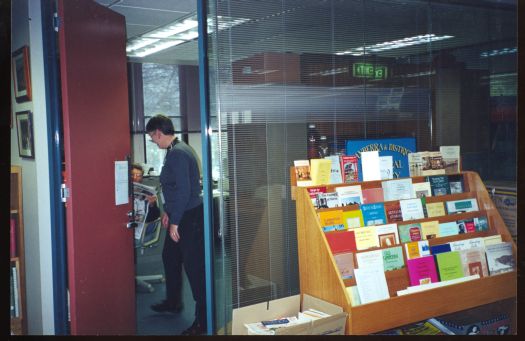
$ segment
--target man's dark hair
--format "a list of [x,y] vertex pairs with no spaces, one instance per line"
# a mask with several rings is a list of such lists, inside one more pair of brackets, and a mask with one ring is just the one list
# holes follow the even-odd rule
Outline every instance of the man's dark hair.
[[159,114],[151,118],[148,122],[146,126],[146,132],[149,133],[154,131],[158,129],[159,130],[164,134],[167,135],[174,135],[175,133],[173,124],[171,120],[171,119],[164,115]]
[[143,168],[140,164],[134,163],[132,165],[132,169],[136,169],[141,171],[142,173],[143,174],[144,174],[144,170]]

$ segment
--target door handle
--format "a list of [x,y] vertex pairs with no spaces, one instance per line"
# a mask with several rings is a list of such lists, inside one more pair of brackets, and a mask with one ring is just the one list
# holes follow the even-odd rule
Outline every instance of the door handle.
[[136,228],[138,225],[138,223],[131,221],[127,223],[126,226],[129,229]]

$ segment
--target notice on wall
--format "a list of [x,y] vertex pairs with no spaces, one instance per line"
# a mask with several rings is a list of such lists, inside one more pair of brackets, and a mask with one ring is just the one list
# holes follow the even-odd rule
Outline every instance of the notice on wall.
[[128,161],[115,161],[115,205],[120,205],[129,203],[129,192],[128,194],[129,185],[128,178],[129,174],[128,165]]

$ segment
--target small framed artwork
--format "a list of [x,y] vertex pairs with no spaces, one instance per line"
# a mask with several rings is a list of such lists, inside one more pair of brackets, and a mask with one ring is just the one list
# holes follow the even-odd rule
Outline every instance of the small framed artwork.
[[29,48],[25,46],[15,51],[12,55],[12,65],[14,88],[15,98],[18,103],[29,101],[31,100],[31,79],[30,75],[29,52]]
[[34,159],[34,149],[33,128],[32,113],[29,111],[25,111],[21,112],[16,112],[16,121],[18,136],[18,145],[19,153],[20,157]]

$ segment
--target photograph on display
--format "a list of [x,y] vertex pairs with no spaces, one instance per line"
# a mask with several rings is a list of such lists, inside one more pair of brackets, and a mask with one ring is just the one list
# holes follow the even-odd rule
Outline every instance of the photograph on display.
[[20,157],[34,159],[34,149],[33,128],[32,115],[30,111],[25,111],[16,113],[16,120],[18,135],[18,145],[19,153]]
[[13,52],[12,59],[12,67],[14,88],[14,92],[15,98],[18,103],[29,101],[31,100],[31,83],[29,61],[29,48],[25,46]]

